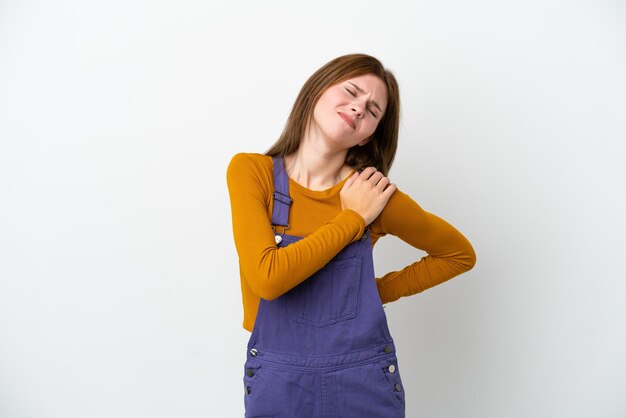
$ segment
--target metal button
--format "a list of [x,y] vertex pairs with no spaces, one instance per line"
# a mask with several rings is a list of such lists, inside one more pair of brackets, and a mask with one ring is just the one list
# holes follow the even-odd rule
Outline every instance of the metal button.
[[386,345],[384,349],[384,352],[387,353],[391,353],[392,349],[390,345]]
[[249,386],[247,386],[246,389],[246,394],[250,394],[251,390]]
[[257,350],[254,348],[250,350],[250,354],[253,356],[256,356],[257,354]]
[[400,392],[401,390],[402,389],[400,384],[398,383],[396,383],[394,387],[396,391]]
[[254,376],[254,371],[251,369],[247,369],[247,371],[246,372],[248,377],[250,377]]
[[390,373],[394,373],[396,369],[394,365],[392,363],[390,366],[389,364],[388,370]]

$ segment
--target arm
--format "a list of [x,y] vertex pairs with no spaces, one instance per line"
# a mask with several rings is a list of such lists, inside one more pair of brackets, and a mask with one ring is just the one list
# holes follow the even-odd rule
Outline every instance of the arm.
[[[353,210],[346,209],[313,233],[285,247],[277,247],[271,223],[271,215],[268,216],[268,204],[271,200],[272,182],[268,182],[267,175],[246,153],[239,153],[232,158],[227,170],[227,182],[230,198],[234,240],[238,255],[241,272],[252,290],[263,299],[272,300],[280,296],[306,279],[321,268],[347,245],[361,237],[365,229],[364,219]],[[276,230],[283,231],[280,225]]]
[[433,214],[424,211],[412,198],[397,189],[390,199],[380,216],[380,226],[383,232],[394,235],[416,248],[425,251],[428,255],[398,271],[388,273],[377,280],[378,289],[383,304],[394,301],[405,296],[410,296],[437,285],[471,269],[475,265],[476,255],[473,248],[467,239],[449,223]]

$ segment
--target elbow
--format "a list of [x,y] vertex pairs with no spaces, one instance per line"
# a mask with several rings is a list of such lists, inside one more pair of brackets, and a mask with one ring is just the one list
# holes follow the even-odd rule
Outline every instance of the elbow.
[[280,295],[276,290],[269,287],[262,287],[258,289],[256,293],[260,296],[259,297],[268,301],[273,301],[273,300],[278,298]]
[[467,254],[465,258],[465,261],[466,271],[470,270],[475,266],[477,258],[476,253],[472,246],[470,245],[469,244]]
[[253,279],[248,281],[249,286],[253,292],[261,298],[266,300],[271,301],[279,297],[281,293],[278,291],[277,286],[273,285],[271,281],[267,280],[263,280]]
[[258,262],[248,263],[242,266],[244,269],[246,278],[250,288],[259,297],[268,301],[273,301],[288,291],[292,285],[288,283],[293,281],[295,274],[281,265],[278,259],[277,248],[273,247],[263,253]]
[[280,277],[268,270],[260,269],[255,269],[253,270],[249,270],[245,275],[249,286],[253,293],[266,300],[271,301],[279,297],[284,291],[281,290],[280,284],[285,282]]
[[463,247],[459,248],[453,257],[453,264],[458,274],[464,273],[470,270],[475,266],[477,259],[476,252],[468,241]]

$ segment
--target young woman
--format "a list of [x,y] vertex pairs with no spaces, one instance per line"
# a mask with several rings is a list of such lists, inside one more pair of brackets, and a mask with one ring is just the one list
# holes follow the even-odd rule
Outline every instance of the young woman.
[[[386,178],[397,149],[400,104],[398,86],[394,76],[374,57],[363,54],[350,54],[333,59],[315,72],[302,87],[281,136],[265,154],[239,153],[232,158],[226,172],[231,204],[234,239],[239,259],[244,316],[243,327],[252,332],[248,344],[243,379],[246,417],[405,417],[405,397],[394,341],[388,329],[383,304],[418,293],[471,269],[476,259],[472,246],[460,232],[444,220],[424,210]],[[378,238],[387,234],[394,235],[416,248],[426,251],[428,255],[398,271],[375,278],[371,251]]]

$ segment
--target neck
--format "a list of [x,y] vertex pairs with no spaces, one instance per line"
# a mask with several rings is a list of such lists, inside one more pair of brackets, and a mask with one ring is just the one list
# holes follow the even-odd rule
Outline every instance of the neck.
[[337,152],[332,152],[328,150],[318,149],[312,145],[310,141],[303,140],[296,152],[285,156],[284,160],[285,164],[285,168],[288,176],[299,184],[312,190],[324,190],[330,188],[344,179],[352,171],[351,167],[345,165],[345,157],[348,150],[344,150]]

